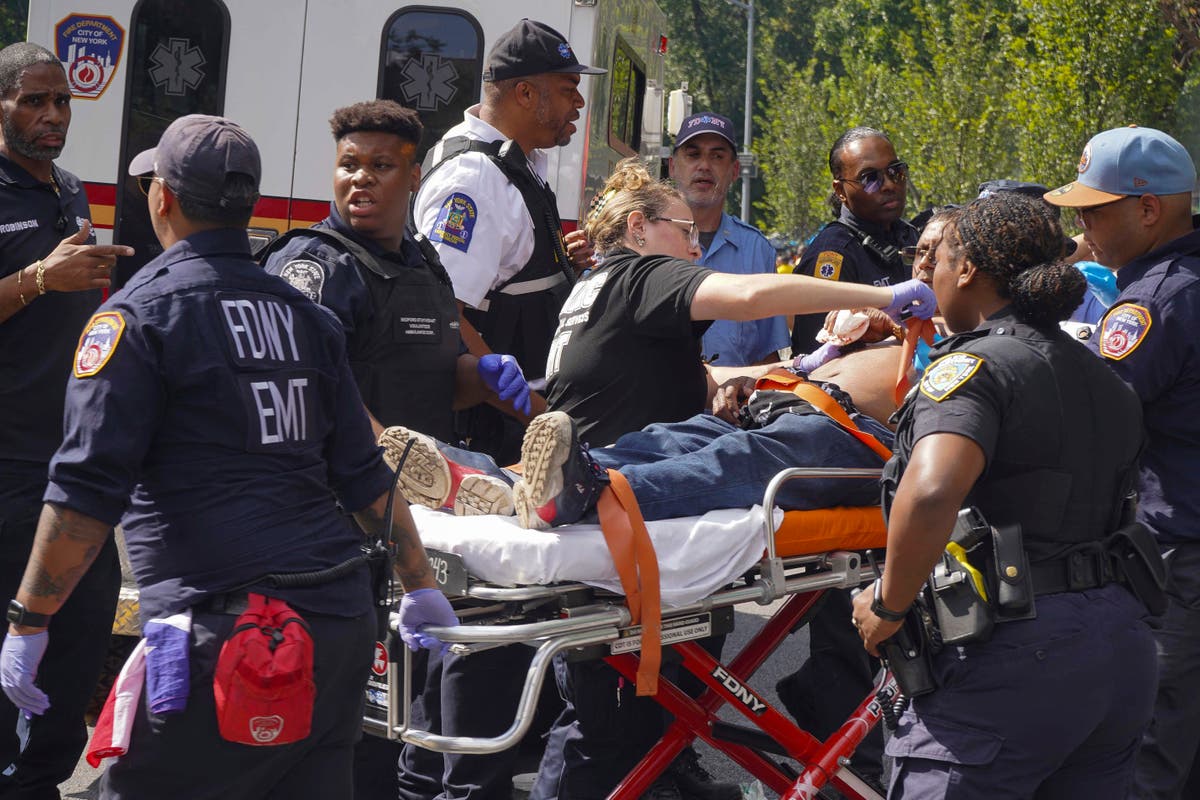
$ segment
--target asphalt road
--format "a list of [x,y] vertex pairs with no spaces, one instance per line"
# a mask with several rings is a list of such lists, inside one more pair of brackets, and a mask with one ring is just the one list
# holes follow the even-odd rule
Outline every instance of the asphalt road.
[[[802,663],[808,652],[808,638],[805,629],[795,634],[769,658],[749,682],[756,692],[778,707],[782,707],[774,690],[775,683]],[[745,643],[761,626],[765,619],[778,605],[762,607],[752,604],[744,604],[737,607],[735,615],[735,629],[728,637],[725,651],[726,659],[742,647]],[[70,780],[60,786],[63,797],[69,800],[91,800],[98,797],[98,782],[100,771],[92,768],[82,758]],[[718,780],[751,785],[754,779],[736,764],[701,742],[697,747],[705,767]],[[720,716],[731,721],[740,721],[740,716],[727,706]],[[764,796],[773,797],[769,791]]]

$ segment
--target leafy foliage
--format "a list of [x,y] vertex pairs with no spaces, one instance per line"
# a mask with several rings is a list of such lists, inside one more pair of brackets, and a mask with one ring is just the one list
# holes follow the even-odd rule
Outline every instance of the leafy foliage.
[[[755,206],[771,229],[808,234],[830,217],[825,198],[829,191],[828,148],[843,130],[862,123],[885,129],[912,168],[909,211],[973,197],[980,181],[1004,176],[1056,185],[1070,179],[1082,145],[1097,131],[1131,123],[1164,128],[1195,150],[1200,138],[1200,8],[1198,0],[975,0],[762,0],[757,3],[755,140],[765,192]],[[674,27],[667,72],[672,81],[687,78],[698,108],[714,108],[740,121],[744,85],[745,15],[723,0],[660,0]]]
[[0,47],[26,40],[26,32],[29,0],[0,0]]

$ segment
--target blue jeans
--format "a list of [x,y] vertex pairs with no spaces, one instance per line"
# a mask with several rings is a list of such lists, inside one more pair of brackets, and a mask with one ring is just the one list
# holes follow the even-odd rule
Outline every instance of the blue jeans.
[[[790,467],[844,467],[881,468],[881,457],[823,414],[783,414],[764,428],[746,431],[712,415],[700,414],[678,423],[654,424],[622,436],[611,446],[590,451],[602,467],[619,470],[628,480],[646,520],[697,515],[714,509],[748,507],[761,502],[769,481],[777,472]],[[810,509],[846,505],[872,505],[879,502],[878,480],[842,479],[796,479],[785,484],[776,501],[785,509]],[[871,418],[855,412],[851,417],[860,428],[891,448],[894,438],[892,432]]]

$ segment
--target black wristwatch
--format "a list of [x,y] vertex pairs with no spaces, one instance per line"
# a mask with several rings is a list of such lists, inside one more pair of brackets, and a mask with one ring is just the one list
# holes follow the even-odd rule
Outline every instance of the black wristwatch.
[[14,625],[40,628],[47,627],[53,615],[33,612],[27,609],[17,599],[11,599],[8,604],[6,616],[7,620]]
[[898,622],[903,621],[909,609],[899,612],[893,611],[885,607],[882,603],[882,581],[878,579],[874,582],[873,593],[873,601],[870,608],[871,613],[886,621],[893,622]]

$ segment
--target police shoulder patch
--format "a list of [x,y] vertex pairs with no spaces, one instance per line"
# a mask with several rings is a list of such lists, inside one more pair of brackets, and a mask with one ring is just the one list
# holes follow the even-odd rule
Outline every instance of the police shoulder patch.
[[87,324],[80,339],[74,362],[74,374],[76,378],[87,378],[96,375],[107,363],[115,351],[125,327],[125,321],[119,311],[96,313]]
[[326,277],[324,269],[315,261],[303,259],[291,260],[283,266],[279,273],[280,277],[314,302],[320,303]]
[[444,201],[440,209],[429,238],[433,242],[439,242],[464,252],[468,252],[477,218],[477,208],[475,202],[467,195],[456,191]]
[[1152,325],[1153,319],[1148,309],[1142,306],[1130,303],[1123,303],[1110,310],[1103,320],[1100,335],[1100,355],[1113,360],[1122,360],[1136,350],[1144,340]]
[[842,266],[843,258],[843,254],[833,251],[823,251],[819,253],[814,270],[814,276],[823,279],[835,281],[839,280]]
[[979,356],[969,353],[959,352],[947,355],[934,362],[926,369],[920,385],[921,393],[940,403],[970,380],[984,362]]

